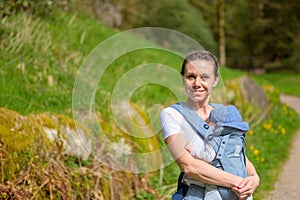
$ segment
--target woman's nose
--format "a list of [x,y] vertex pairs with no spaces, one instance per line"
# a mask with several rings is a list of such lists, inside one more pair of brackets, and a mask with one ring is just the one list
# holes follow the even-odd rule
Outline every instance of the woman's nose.
[[196,77],[195,81],[195,85],[198,86],[200,86],[202,81],[201,77]]

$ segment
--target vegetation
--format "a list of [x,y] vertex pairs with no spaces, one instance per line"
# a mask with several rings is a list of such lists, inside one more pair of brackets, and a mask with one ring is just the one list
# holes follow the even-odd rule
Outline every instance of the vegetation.
[[[51,6],[44,10],[42,4],[26,4],[23,0],[16,4],[4,4],[3,0],[1,6],[8,5],[12,6],[2,10],[0,33],[0,88],[1,92],[0,105],[0,152],[1,156],[0,193],[2,199],[14,198],[19,199],[33,198],[68,199],[72,198],[83,199],[87,197],[98,199],[119,199],[121,194],[123,199],[169,199],[170,194],[175,190],[179,169],[174,163],[153,172],[139,174],[126,172],[121,172],[108,167],[92,157],[86,160],[79,159],[73,156],[44,153],[57,151],[60,147],[46,138],[40,126],[45,126],[60,129],[49,117],[53,113],[63,117],[64,121],[74,128],[74,124],[70,123],[72,114],[72,91],[77,72],[84,59],[97,44],[118,32],[107,27],[83,13],[75,11],[70,8],[76,5],[76,0],[73,5],[67,1],[46,1],[52,2]],[[251,129],[247,135],[247,154],[254,163],[261,177],[261,185],[255,194],[255,199],[262,199],[272,187],[288,154],[288,149],[300,122],[299,118],[293,110],[279,101],[279,96],[281,92],[300,96],[296,87],[299,82],[299,75],[286,73],[266,74],[258,76],[248,75],[262,86],[267,93],[271,108],[266,119],[262,120],[255,119],[251,125]],[[181,63],[181,58],[162,51],[148,49],[129,53],[120,57],[111,64],[101,79],[101,87],[97,88],[95,96],[99,122],[106,135],[110,135],[113,142],[118,142],[118,138],[124,138],[125,143],[142,152],[148,152],[152,143],[157,149],[163,143],[159,134],[150,141],[141,139],[133,140],[114,124],[110,108],[112,94],[116,85],[123,75],[141,63],[158,63],[173,67],[178,70]],[[142,117],[145,123],[149,123],[151,117],[147,111],[155,104],[166,106],[176,101],[175,95],[165,87],[155,84],[150,84],[139,88],[133,93],[130,100],[133,106]],[[244,72],[221,67],[221,74],[226,88],[236,87],[231,80],[248,74]],[[183,3],[185,11],[185,19],[196,18],[202,20],[201,15],[188,4]],[[241,45],[243,54],[248,56],[248,48],[236,41],[227,43],[234,45],[228,47],[232,55],[238,53],[237,49]],[[243,119],[249,119],[255,109],[250,104],[246,108],[252,112],[243,112]],[[131,2],[132,8],[127,12],[137,12],[134,6],[143,6],[136,0]],[[152,16],[167,8],[167,4],[154,9]],[[240,106],[245,102],[231,102]],[[34,116],[40,116],[40,121],[34,120]],[[191,15],[187,15],[189,8],[193,10]],[[246,10],[252,3],[245,3]],[[214,44],[213,39],[208,39],[210,44]],[[157,23],[163,18],[156,17]],[[193,6],[197,3],[189,0]],[[166,24],[172,19],[166,18]],[[185,26],[178,26],[183,31]],[[173,0],[164,2],[172,4]],[[138,21],[139,26],[145,22]],[[19,10],[30,10],[24,13]],[[214,2],[206,5],[214,6]],[[41,6],[31,10],[33,6]],[[213,34],[216,30],[212,26]],[[206,34],[210,35],[208,28]]]
[[261,178],[261,185],[255,194],[255,198],[260,199],[267,196],[266,191],[274,189],[274,183],[277,179],[278,175],[281,171],[283,163],[288,159],[288,153],[295,135],[300,127],[299,126],[300,119],[296,112],[288,106],[290,105],[282,104],[279,99],[279,90],[272,85],[267,84],[263,86],[268,96],[271,107],[270,106],[269,117],[254,126],[251,126],[251,130],[247,133],[247,154],[249,158],[254,164]]
[[[251,67],[263,68],[269,71],[286,70],[299,71],[299,44],[298,40],[299,30],[299,20],[300,16],[297,12],[299,9],[299,3],[291,0],[285,2],[274,0],[269,0],[263,1],[256,0],[252,1],[224,1],[226,49],[227,59],[227,64],[233,67],[239,67],[244,68]],[[205,19],[212,28],[215,38],[219,38],[219,28],[218,30],[219,20],[217,10],[218,4],[222,1],[205,1],[189,0],[190,3],[201,10]],[[249,63],[249,59],[254,59]],[[239,61],[237,64],[237,58]]]
[[300,97],[300,92],[298,88],[298,87],[300,80],[299,74],[294,73],[282,72],[280,73],[272,73],[261,75],[251,76],[252,78],[262,85],[266,84],[273,85],[282,93],[296,96]]
[[291,0],[283,2],[275,0],[256,1],[228,1],[216,0],[212,1],[208,0],[203,1],[191,0],[174,1],[166,0],[155,0],[147,2],[140,0],[132,0],[128,1],[122,0],[88,0],[84,1],[74,0],[50,0],[37,2],[30,0],[6,1],[2,0],[0,4],[1,15],[5,16],[14,14],[19,11],[25,10],[36,13],[41,16],[47,16],[57,9],[74,10],[89,15],[108,26],[124,30],[138,27],[149,26],[159,26],[180,31],[190,36],[196,40],[206,48],[221,56],[226,52],[217,52],[216,43],[222,44],[222,51],[226,48],[227,62],[228,66],[245,68],[252,67],[262,68],[268,71],[281,70],[299,71],[299,44],[298,40],[299,30],[299,2]]

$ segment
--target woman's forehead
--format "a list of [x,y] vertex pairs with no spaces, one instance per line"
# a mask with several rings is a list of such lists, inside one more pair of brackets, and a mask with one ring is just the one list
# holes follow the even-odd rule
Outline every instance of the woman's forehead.
[[189,61],[186,65],[186,72],[201,73],[205,73],[203,72],[209,73],[213,73],[214,69],[214,63],[212,61],[200,60],[195,60],[193,61]]

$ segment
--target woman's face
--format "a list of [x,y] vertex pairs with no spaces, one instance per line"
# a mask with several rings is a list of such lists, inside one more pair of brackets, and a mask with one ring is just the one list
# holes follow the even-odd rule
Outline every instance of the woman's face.
[[212,89],[217,83],[219,78],[215,76],[214,69],[214,64],[212,61],[200,60],[195,60],[187,63],[185,67],[185,73],[183,77],[184,87],[185,85],[185,90],[188,96],[188,98],[196,103],[204,102],[208,102]]

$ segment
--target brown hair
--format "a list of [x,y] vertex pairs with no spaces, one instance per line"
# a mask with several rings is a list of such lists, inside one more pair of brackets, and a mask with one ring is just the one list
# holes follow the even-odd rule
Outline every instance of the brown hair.
[[212,61],[214,64],[214,72],[216,77],[218,77],[219,73],[219,70],[217,58],[211,53],[208,51],[200,50],[202,51],[193,51],[187,54],[188,55],[184,58],[183,63],[181,69],[181,75],[184,75],[185,71],[185,67],[188,62],[196,60],[201,60]]

